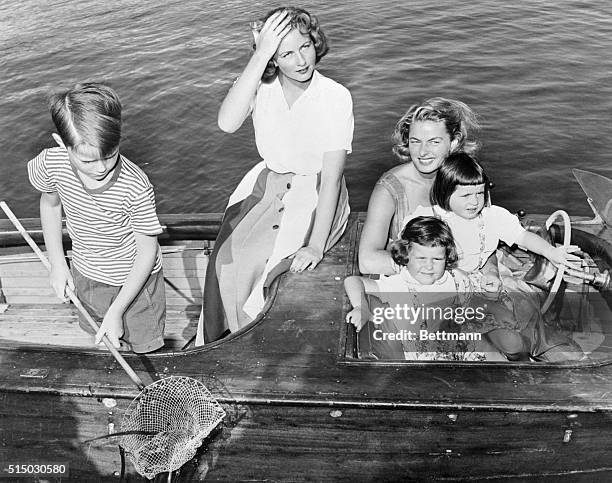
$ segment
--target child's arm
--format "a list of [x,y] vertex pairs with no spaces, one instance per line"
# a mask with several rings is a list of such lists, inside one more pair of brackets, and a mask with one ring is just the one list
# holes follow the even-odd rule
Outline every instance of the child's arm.
[[274,55],[282,39],[291,29],[286,11],[279,11],[267,20],[259,34],[256,44],[256,49],[244,70],[224,99],[218,114],[218,125],[223,131],[231,133],[240,128],[250,111],[251,103],[268,62]]
[[345,290],[353,307],[353,309],[346,315],[346,322],[355,326],[358,333],[372,316],[366,297],[365,278],[358,276],[351,276],[346,278],[344,282]]
[[60,198],[57,192],[42,192],[40,200],[40,214],[45,244],[51,266],[50,279],[50,283],[57,296],[65,302],[68,300],[66,293],[66,284],[74,291],[74,282],[69,268],[64,255],[62,240],[62,206]]
[[306,269],[313,270],[323,257],[323,253],[330,231],[337,205],[342,181],[342,177],[347,153],[344,149],[324,153],[320,190],[313,227],[309,240],[308,246],[302,248],[297,251],[291,266],[291,271],[300,272]]
[[151,274],[152,269],[155,263],[158,247],[157,236],[146,235],[134,232],[137,252],[133,266],[127,277],[125,282],[118,294],[106,313],[102,324],[95,337],[95,343],[100,343],[105,333],[116,348],[120,346],[119,339],[123,334],[123,315],[129,306],[143,288],[146,281]]
[[537,254],[544,256],[554,264],[557,265],[567,265],[573,261],[578,261],[581,259],[576,255],[570,253],[579,249],[579,247],[575,245],[571,245],[566,248],[562,246],[556,247],[553,246],[541,237],[526,230],[519,236],[516,241],[517,244]]

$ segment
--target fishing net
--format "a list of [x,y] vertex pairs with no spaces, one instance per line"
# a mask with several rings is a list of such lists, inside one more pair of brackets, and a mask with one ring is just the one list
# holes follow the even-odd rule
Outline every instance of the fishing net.
[[137,398],[130,403],[122,419],[121,428],[122,434],[129,433],[122,437],[122,445],[138,472],[146,478],[152,478],[159,473],[175,471],[192,458],[204,439],[225,416],[225,412],[202,383],[189,377],[172,376],[160,380],[145,387]]

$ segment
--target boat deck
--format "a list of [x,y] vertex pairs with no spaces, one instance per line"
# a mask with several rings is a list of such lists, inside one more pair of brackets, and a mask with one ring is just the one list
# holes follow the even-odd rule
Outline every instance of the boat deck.
[[[47,271],[37,258],[21,249],[6,250],[14,252],[0,256],[0,286],[5,304],[0,307],[0,330],[3,345],[27,345],[49,347],[93,348],[93,337],[78,327],[78,312],[74,305],[61,303],[50,287]],[[165,337],[166,349],[181,350],[195,334],[201,308],[202,288],[208,257],[209,242],[191,242],[187,244],[164,247],[164,274],[167,305]]]

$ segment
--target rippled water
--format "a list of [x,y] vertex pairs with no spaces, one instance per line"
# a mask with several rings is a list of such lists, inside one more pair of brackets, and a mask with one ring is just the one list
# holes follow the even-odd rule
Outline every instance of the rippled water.
[[[472,106],[482,117],[483,161],[496,184],[493,201],[511,209],[546,212],[563,207],[576,214],[588,214],[588,206],[570,171],[571,167],[590,169],[612,177],[608,145],[612,135],[609,119],[612,113],[612,8],[607,0],[588,1],[550,0],[511,2],[490,1],[354,1],[335,4],[317,0],[301,4],[318,15],[331,43],[331,51],[319,66],[322,72],[349,87],[353,95],[356,123],[354,144],[346,172],[353,209],[364,210],[375,179],[396,162],[391,154],[389,138],[395,122],[410,104],[434,95],[459,98]],[[144,168],[155,185],[160,212],[222,211],[228,196],[244,172],[258,160],[250,121],[233,135],[223,134],[216,126],[216,114],[225,93],[250,56],[249,22],[277,4],[231,0],[220,2],[149,0],[68,1],[6,0],[0,6],[0,146],[0,194],[20,216],[36,216],[38,195],[28,184],[25,163],[51,142],[52,127],[44,98],[53,89],[84,80],[104,80],[117,90],[125,105],[124,153]]]

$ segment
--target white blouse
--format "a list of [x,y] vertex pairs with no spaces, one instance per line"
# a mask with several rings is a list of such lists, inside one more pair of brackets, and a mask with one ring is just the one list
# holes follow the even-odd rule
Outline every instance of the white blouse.
[[438,206],[432,207],[425,207],[419,206],[405,221],[404,226],[411,219],[417,216],[436,216],[448,223],[452,232],[458,252],[459,259],[458,268],[470,272],[481,268],[492,253],[496,250],[500,240],[511,246],[515,244],[517,239],[525,230],[521,225],[517,217],[504,208],[493,205],[488,207],[484,207],[479,217],[472,219],[465,219],[452,212],[445,210]]
[[291,172],[302,175],[318,174],[322,168],[323,154],[328,151],[345,150],[350,154],[354,127],[351,94],[345,87],[315,71],[311,83],[291,107],[288,106],[278,77],[269,84],[262,83],[257,92],[252,113],[256,142],[259,153],[268,168],[279,173]]

